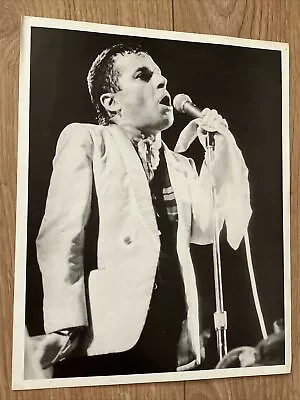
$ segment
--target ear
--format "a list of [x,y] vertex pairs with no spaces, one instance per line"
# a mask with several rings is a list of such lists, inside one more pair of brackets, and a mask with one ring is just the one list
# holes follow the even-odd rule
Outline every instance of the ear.
[[100,101],[104,108],[108,111],[115,113],[119,111],[121,107],[115,95],[117,95],[114,93],[105,93],[100,96]]

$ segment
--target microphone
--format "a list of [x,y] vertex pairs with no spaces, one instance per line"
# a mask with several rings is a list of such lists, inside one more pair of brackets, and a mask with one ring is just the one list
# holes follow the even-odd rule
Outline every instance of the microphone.
[[174,97],[173,101],[173,105],[174,107],[178,112],[187,114],[193,118],[197,118],[201,117],[201,115],[202,109],[198,107],[194,104],[189,96],[185,94],[178,94]]
[[[197,118],[202,117],[202,110],[194,104],[189,96],[185,94],[177,94],[173,100],[173,105],[176,110],[181,113],[185,113],[194,119]],[[179,152],[183,152],[187,150],[190,145],[195,139],[197,136],[197,129],[191,130],[185,128],[181,133],[179,137],[176,145],[174,151]],[[215,148],[214,132],[209,132],[203,131],[205,138],[205,145],[207,149],[209,147],[213,149]]]

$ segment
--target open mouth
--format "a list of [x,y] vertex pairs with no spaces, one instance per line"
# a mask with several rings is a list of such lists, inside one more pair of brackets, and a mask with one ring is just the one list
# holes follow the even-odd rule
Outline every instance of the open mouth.
[[159,104],[161,104],[167,106],[171,106],[171,99],[169,95],[165,95],[160,101]]

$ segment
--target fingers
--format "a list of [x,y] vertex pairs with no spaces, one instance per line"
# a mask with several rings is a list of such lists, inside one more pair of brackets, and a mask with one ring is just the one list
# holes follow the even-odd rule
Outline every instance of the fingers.
[[205,108],[202,112],[202,117],[196,120],[197,122],[198,128],[199,128],[203,131],[213,132],[217,132],[221,133],[225,130],[223,129],[228,129],[228,124],[226,120],[215,110],[213,109]]

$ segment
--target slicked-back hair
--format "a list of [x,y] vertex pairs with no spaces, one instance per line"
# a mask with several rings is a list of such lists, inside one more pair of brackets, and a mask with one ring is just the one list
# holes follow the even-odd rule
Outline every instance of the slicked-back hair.
[[149,54],[140,45],[136,45],[120,43],[106,49],[99,54],[94,61],[88,73],[87,78],[88,89],[90,94],[91,100],[95,107],[96,108],[98,123],[102,125],[108,125],[113,115],[100,103],[100,96],[105,93],[117,93],[120,89],[118,80],[119,74],[115,67],[115,60],[116,56],[120,55],[144,53]]

